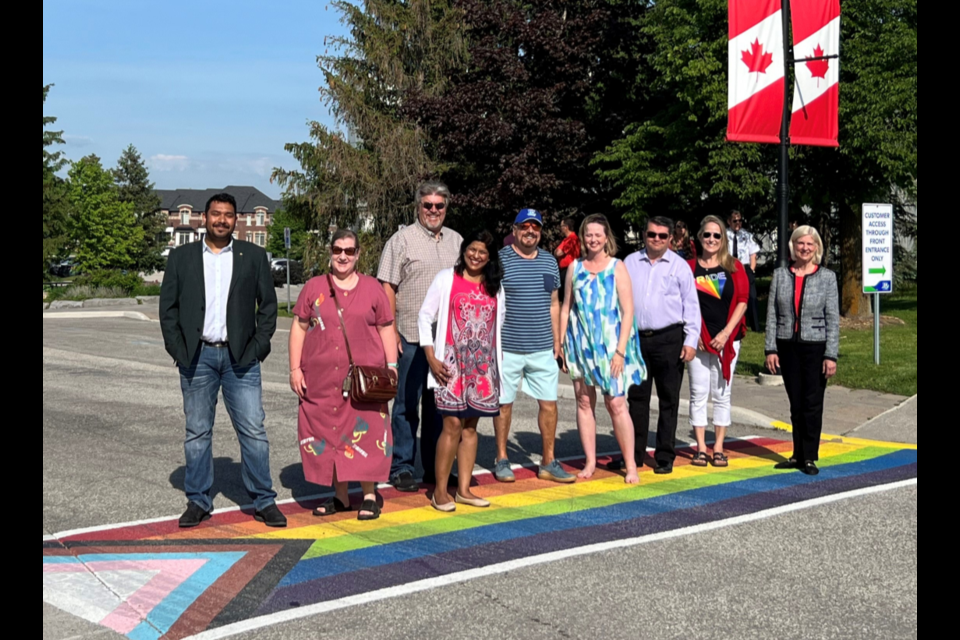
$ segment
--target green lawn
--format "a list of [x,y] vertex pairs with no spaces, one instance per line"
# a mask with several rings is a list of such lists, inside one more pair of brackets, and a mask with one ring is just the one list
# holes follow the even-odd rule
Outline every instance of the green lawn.
[[[841,334],[840,355],[837,377],[830,383],[848,388],[872,390],[904,396],[917,395],[917,310],[918,302],[917,287],[915,284],[891,296],[884,296],[881,305],[881,315],[898,317],[906,322],[906,327],[883,327],[881,335],[882,366],[874,366],[872,328],[861,330],[843,330]],[[737,374],[756,376],[764,367],[764,339],[762,335],[749,334],[744,342]],[[765,311],[766,301],[761,299],[761,311]]]

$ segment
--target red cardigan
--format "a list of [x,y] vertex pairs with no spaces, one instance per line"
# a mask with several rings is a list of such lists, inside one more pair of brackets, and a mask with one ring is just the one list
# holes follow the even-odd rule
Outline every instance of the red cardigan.
[[[701,339],[708,353],[720,356],[723,369],[724,379],[729,383],[732,379],[733,374],[732,367],[733,362],[737,355],[733,345],[734,341],[741,340],[746,334],[747,330],[746,313],[744,315],[722,354],[713,349],[711,345],[712,338],[709,334],[706,322],[702,323]],[[728,318],[728,322],[733,318],[736,308],[741,304],[749,304],[749,297],[750,287],[749,280],[744,267],[740,261],[735,260],[735,270],[732,276],[734,287],[734,294]],[[687,262],[695,275],[698,264],[698,260],[691,260]]]

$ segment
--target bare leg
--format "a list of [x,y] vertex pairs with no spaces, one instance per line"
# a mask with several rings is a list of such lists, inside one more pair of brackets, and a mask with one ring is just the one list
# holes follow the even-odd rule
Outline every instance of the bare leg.
[[635,449],[635,434],[626,399],[622,397],[616,398],[605,397],[605,404],[613,422],[614,432],[620,446],[626,465],[626,475],[625,482],[630,485],[639,484],[639,478],[636,460],[632,453]]
[[698,451],[702,453],[707,453],[706,434],[706,427],[694,427],[694,429],[696,436],[698,448]]
[[539,427],[543,441],[542,466],[548,466],[554,461],[555,455],[555,449],[556,435],[558,424],[558,402],[539,401]]
[[437,504],[446,505],[453,502],[448,493],[449,480],[456,455],[460,445],[463,428],[463,424],[458,418],[450,417],[444,417],[443,431],[437,445],[436,469],[437,483],[434,495]]
[[[377,497],[376,490],[377,484],[372,482],[362,482],[361,486],[364,496],[364,501],[368,501],[377,502]],[[373,512],[362,511],[358,514],[361,516],[373,516]]]
[[478,447],[478,440],[477,427],[480,419],[469,419],[464,422],[461,439],[458,451],[459,485],[459,493],[461,497],[472,500],[479,499],[472,493],[471,484],[476,463]]
[[724,446],[728,427],[721,427],[715,426],[716,438],[716,443],[714,447],[715,453],[725,453]]
[[512,424],[512,416],[513,404],[509,405],[504,405],[500,407],[500,416],[494,419],[494,424],[497,448],[497,461],[507,459],[509,459],[508,452],[508,445]]
[[[339,482],[336,469],[334,469],[333,480],[333,487],[335,491],[335,496],[343,505],[350,505],[349,487],[349,483],[343,482],[344,483]],[[321,513],[325,513],[325,511],[322,507],[317,510]]]
[[590,480],[595,473],[597,465],[596,436],[597,427],[595,414],[597,402],[597,394],[595,388],[587,385],[584,381],[574,381],[575,392],[577,399],[577,424],[586,458],[586,464],[584,469],[577,477],[584,480]]

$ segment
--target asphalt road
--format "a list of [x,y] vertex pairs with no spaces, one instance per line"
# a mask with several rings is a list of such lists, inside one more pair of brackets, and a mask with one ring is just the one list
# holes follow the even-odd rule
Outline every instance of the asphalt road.
[[[916,638],[917,630],[917,487],[848,500],[721,530],[547,564],[248,633],[238,638],[299,640],[314,639],[488,638],[533,640],[563,638]],[[172,516],[183,510],[182,413],[177,372],[163,351],[158,325],[127,320],[45,320],[43,324],[43,534],[112,523]],[[286,335],[280,334],[263,372],[274,475],[282,498],[302,498],[317,492],[302,480],[296,443],[296,403],[286,384]],[[216,506],[225,508],[248,501],[239,478],[239,448],[222,409],[215,442],[217,465]],[[120,637],[43,604],[43,638],[53,640]],[[513,441],[514,463],[535,462],[538,443],[534,402],[520,402]],[[572,402],[562,404],[558,455],[574,457],[581,454]],[[482,426],[480,465],[489,466],[493,456],[492,425]],[[895,440],[902,417],[886,418],[877,433]],[[608,421],[602,419],[600,451],[616,450]],[[733,435],[754,435],[755,429],[733,428]],[[914,400],[912,438],[917,438]]]

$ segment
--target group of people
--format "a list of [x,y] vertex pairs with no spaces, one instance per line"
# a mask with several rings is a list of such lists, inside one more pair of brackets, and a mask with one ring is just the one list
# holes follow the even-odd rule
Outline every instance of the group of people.
[[[290,385],[300,400],[299,439],[305,477],[309,483],[334,487],[334,495],[313,512],[319,518],[352,511],[348,483],[360,483],[363,494],[357,517],[364,521],[381,517],[375,486],[386,481],[405,494],[421,491],[415,475],[418,436],[424,484],[434,486],[430,504],[440,512],[492,506],[472,488],[480,419],[493,419],[497,450],[492,474],[502,484],[517,481],[508,451],[515,402],[521,390],[538,402],[542,452],[539,479],[564,485],[592,478],[597,470],[597,404],[601,394],[624,459],[609,468],[623,469],[626,484],[637,484],[646,458],[654,384],[659,398],[659,422],[652,466],[656,475],[672,474],[677,457],[676,437],[683,377],[690,370],[690,425],[698,437],[693,466],[730,466],[724,445],[731,418],[733,376],[746,330],[755,262],[749,268],[736,256],[740,233],[712,215],[704,220],[689,254],[676,253],[677,227],[669,218],[650,218],[644,236],[645,249],[622,260],[610,222],[602,215],[587,216],[577,232],[573,219],[562,222],[564,239],[553,253],[540,248],[545,222],[540,212],[526,208],[513,220],[512,242],[501,248],[492,233],[479,230],[465,239],[445,225],[452,194],[444,184],[432,181],[418,188],[416,222],[398,232],[385,246],[376,279],[357,272],[362,246],[352,230],[336,231],[330,245],[330,274],[309,281],[299,296],[289,342]],[[179,525],[192,528],[211,517],[213,470],[211,443],[215,409],[220,389],[243,450],[243,481],[254,502],[256,519],[272,527],[287,526],[272,487],[260,384],[260,363],[268,356],[278,308],[265,252],[233,238],[237,209],[230,195],[214,196],[205,211],[206,239],[172,253],[161,296],[161,320],[167,350],[179,365],[187,423],[185,487],[189,505]],[[824,247],[815,228],[799,227],[790,241],[794,264],[775,273],[769,301],[766,345],[768,369],[784,375],[793,415],[795,452],[781,467],[816,475],[826,383],[835,374],[839,339],[839,303],[835,274],[819,267]],[[587,462],[576,476],[555,458],[560,373],[572,377],[577,401],[577,422]],[[386,404],[357,404],[344,384],[353,365],[394,370],[398,393],[391,412]],[[713,401],[716,442],[707,446],[708,402]],[[455,463],[458,467],[456,490],[448,488]]]

